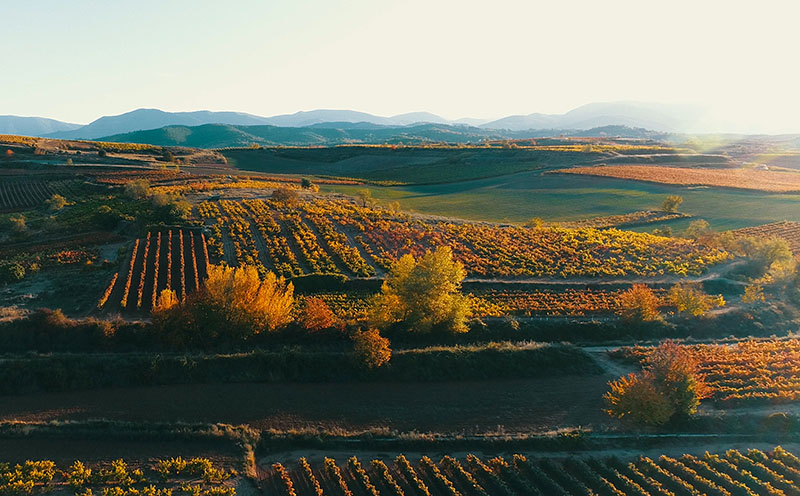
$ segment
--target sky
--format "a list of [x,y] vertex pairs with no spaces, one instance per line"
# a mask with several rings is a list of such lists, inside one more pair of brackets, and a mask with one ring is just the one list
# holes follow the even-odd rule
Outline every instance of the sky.
[[26,1],[0,0],[0,45],[5,53],[0,71],[0,114],[40,116],[79,123],[144,107],[170,111],[231,110],[266,116],[320,108],[351,109],[385,116],[424,110],[449,118],[473,117],[491,119],[513,114],[562,113],[586,103],[621,100],[701,105],[708,110],[708,121],[721,131],[754,132],[800,132],[800,56],[799,1],[621,1],[323,0],[135,0],[48,0]]

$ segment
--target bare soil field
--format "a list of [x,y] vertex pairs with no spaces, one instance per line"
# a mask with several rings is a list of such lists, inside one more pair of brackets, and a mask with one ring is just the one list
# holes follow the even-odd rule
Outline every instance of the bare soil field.
[[0,404],[0,420],[38,421],[92,419],[100,418],[133,421],[170,422],[175,421],[244,424],[263,429],[338,428],[353,430],[382,427],[404,431],[463,433],[538,431],[546,431],[566,426],[594,426],[611,421],[602,411],[602,395],[611,376],[569,376],[548,379],[476,381],[425,383],[340,383],[226,384],[182,385],[35,394],[5,398]]
[[781,171],[757,169],[701,169],[644,165],[601,165],[589,167],[577,167],[553,171],[557,173],[585,175],[625,179],[675,185],[690,186],[697,185],[740,189],[779,193],[800,192],[800,173],[793,171]]

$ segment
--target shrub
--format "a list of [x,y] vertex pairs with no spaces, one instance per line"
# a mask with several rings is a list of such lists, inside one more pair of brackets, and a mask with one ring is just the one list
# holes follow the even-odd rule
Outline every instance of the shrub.
[[285,204],[289,206],[293,206],[298,204],[300,200],[299,194],[297,190],[289,188],[277,188],[272,192],[271,198],[277,201]]
[[0,282],[8,283],[22,280],[25,276],[26,270],[24,266],[18,263],[7,263],[5,264],[0,264]]
[[125,194],[127,196],[134,199],[141,199],[146,198],[150,196],[150,183],[145,179],[137,179],[127,183],[124,188]]

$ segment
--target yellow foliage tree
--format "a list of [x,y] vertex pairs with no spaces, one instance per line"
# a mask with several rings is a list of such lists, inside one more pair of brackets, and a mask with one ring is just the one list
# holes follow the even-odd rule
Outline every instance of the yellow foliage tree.
[[628,290],[623,292],[618,296],[616,313],[625,320],[633,322],[650,322],[660,320],[661,316],[659,312],[660,301],[651,288],[643,284],[635,284]]
[[702,316],[709,310],[716,307],[722,307],[726,304],[724,298],[720,295],[712,296],[704,292],[702,288],[699,284],[691,283],[678,283],[671,288],[668,295],[669,302],[676,308],[679,313],[687,313],[693,316]]
[[392,352],[389,340],[381,335],[377,329],[372,329],[365,331],[357,331],[353,336],[354,347],[353,351],[354,357],[358,363],[369,369],[379,368],[390,361]]
[[466,320],[470,310],[469,299],[461,293],[461,284],[466,274],[463,264],[452,259],[452,250],[448,247],[438,247],[435,252],[428,251],[418,260],[407,253],[393,264],[379,294],[372,303],[371,320],[376,326],[385,326],[397,322],[404,322],[414,331],[423,332],[430,331],[433,327],[441,326],[455,332],[466,332]]
[[169,310],[177,306],[180,302],[177,296],[175,291],[170,289],[164,289],[159,293],[155,307],[152,310],[153,313],[164,312]]
[[212,311],[233,327],[250,330],[246,333],[258,333],[263,329],[274,330],[291,322],[294,302],[293,285],[286,282],[283,277],[278,278],[274,273],[268,272],[261,281],[256,267],[244,266],[236,268],[224,266],[210,266],[204,289],[199,297],[199,305],[207,311]]

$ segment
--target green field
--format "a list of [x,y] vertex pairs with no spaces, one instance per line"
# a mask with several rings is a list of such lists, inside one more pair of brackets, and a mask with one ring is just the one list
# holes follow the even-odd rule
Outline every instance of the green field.
[[[599,216],[623,214],[635,211],[658,208],[665,196],[673,194],[681,195],[685,200],[680,210],[706,220],[716,229],[732,229],[782,220],[800,221],[800,195],[761,193],[718,188],[691,188],[599,177],[578,177],[571,175],[545,174],[535,171],[484,179],[435,185],[381,187],[377,186],[324,186],[322,190],[353,194],[366,187],[372,191],[373,196],[383,202],[398,201],[402,208],[421,213],[498,222],[522,223],[533,217],[541,217],[548,221],[567,221]],[[690,221],[680,220],[668,224],[675,230],[684,228]],[[642,228],[648,230],[658,226],[649,225]]]

